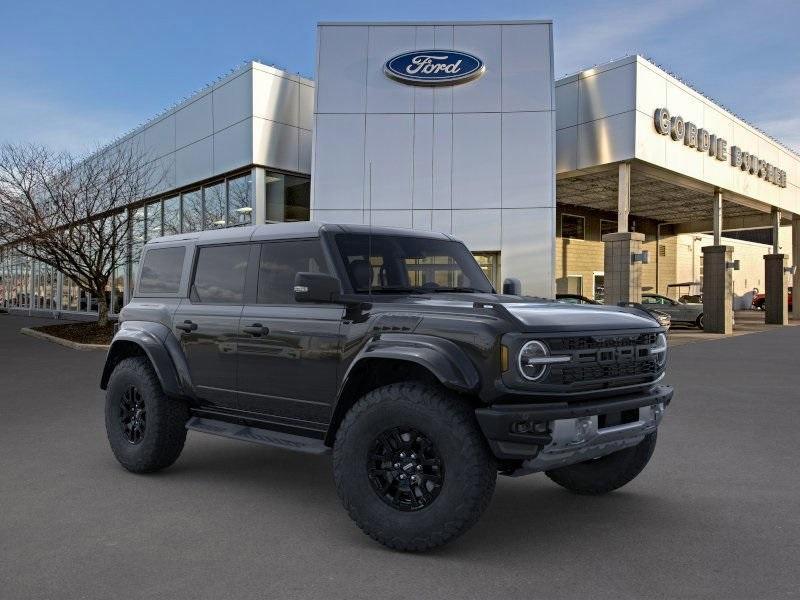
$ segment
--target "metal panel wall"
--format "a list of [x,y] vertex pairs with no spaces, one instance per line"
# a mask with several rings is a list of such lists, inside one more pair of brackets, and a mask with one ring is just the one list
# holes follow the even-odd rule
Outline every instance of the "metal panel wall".
[[[445,231],[463,239],[473,251],[501,252],[501,277],[521,277],[525,293],[549,296],[553,294],[555,207],[555,115],[552,60],[552,25],[548,22],[477,23],[321,24],[318,30],[316,103],[312,177],[312,219],[387,224]],[[387,78],[382,70],[387,59],[409,49],[456,49],[482,58],[487,71],[478,79],[455,86],[430,88],[406,85]]]
[[160,184],[156,194],[185,186],[254,164],[265,167],[309,174],[311,166],[311,128],[313,120],[313,81],[252,61],[125,136],[116,143],[131,145],[159,165]]

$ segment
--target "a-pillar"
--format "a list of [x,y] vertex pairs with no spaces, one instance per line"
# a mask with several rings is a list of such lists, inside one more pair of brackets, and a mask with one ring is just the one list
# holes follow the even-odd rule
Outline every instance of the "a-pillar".
[[703,247],[703,328],[705,332],[729,335],[733,330],[732,285],[732,271],[728,268],[733,256],[733,246],[719,245]]
[[[792,266],[800,267],[800,216],[794,214],[792,221]],[[793,275],[793,296],[796,290],[800,290],[800,268],[798,268]],[[800,302],[792,302],[792,319],[800,320]]]
[[645,234],[634,232],[617,232],[601,236],[604,243],[605,304],[614,306],[620,303],[641,302],[641,260],[633,260],[633,255],[642,253],[641,249]]

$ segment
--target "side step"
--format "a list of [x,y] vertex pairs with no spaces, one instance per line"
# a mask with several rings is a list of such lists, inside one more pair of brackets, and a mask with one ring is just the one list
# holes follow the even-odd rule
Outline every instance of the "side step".
[[186,424],[187,429],[234,439],[301,452],[313,454],[326,454],[332,450],[320,439],[310,438],[272,430],[264,429],[217,420],[194,416]]

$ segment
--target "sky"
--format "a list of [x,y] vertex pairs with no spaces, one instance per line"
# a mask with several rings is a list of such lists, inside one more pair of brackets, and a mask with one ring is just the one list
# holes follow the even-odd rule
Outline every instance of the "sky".
[[631,54],[642,54],[746,120],[800,153],[800,1],[773,2],[690,0],[647,2],[633,0],[583,1],[482,0],[388,1],[370,0],[150,1],[46,1],[0,2],[0,143],[29,141],[81,153],[125,133],[244,62],[253,59],[313,78],[315,49],[315,24],[319,21],[391,21],[552,19],[554,23],[555,67],[557,77]]

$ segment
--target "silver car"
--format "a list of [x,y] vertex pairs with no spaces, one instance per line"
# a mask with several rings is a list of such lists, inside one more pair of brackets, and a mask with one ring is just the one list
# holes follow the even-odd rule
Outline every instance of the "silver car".
[[702,329],[704,316],[702,303],[682,303],[662,295],[650,293],[642,294],[641,303],[648,309],[654,309],[667,314],[671,317],[672,324],[690,324]]

